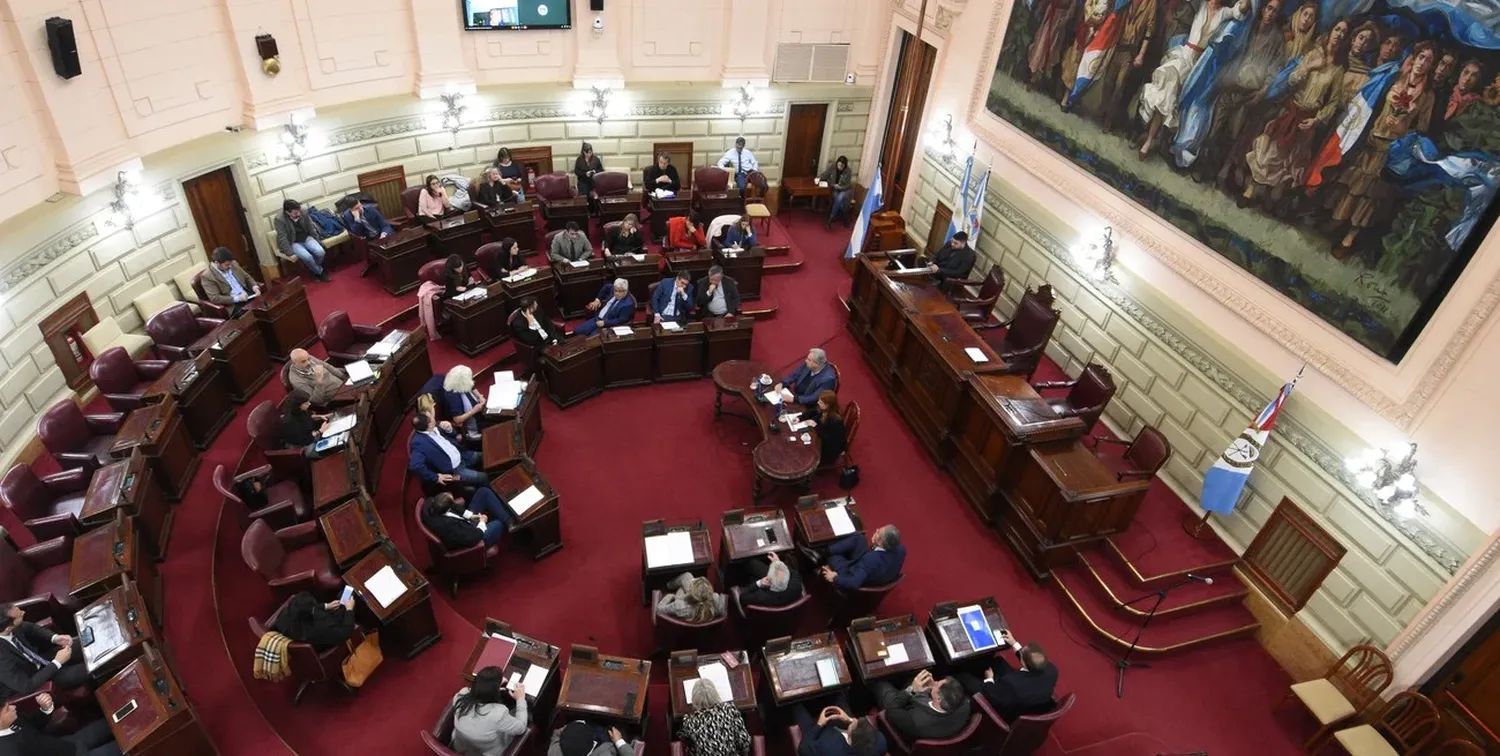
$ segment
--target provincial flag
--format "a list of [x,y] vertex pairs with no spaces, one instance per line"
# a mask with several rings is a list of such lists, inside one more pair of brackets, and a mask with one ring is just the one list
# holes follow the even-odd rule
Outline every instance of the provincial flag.
[[1102,66],[1103,58],[1115,45],[1121,33],[1124,24],[1123,11],[1130,5],[1130,0],[1114,0],[1112,10],[1101,26],[1086,44],[1080,58],[1075,81],[1067,99],[1069,105],[1075,102],[1093,82],[1096,74]]
[[962,230],[966,232],[969,213],[970,189],[974,157],[971,152],[966,161],[963,176],[956,188],[953,203],[953,209],[943,243],[945,246],[952,239],[953,235]]
[[844,258],[853,259],[862,249],[873,214],[883,207],[882,175],[881,166],[877,164],[877,168],[861,207],[859,215],[856,219]]
[[1223,515],[1232,512],[1277,419],[1284,403],[1290,395],[1301,375],[1301,370],[1295,378],[1282,386],[1277,395],[1239,436],[1233,440],[1221,456],[1205,474],[1199,504],[1207,511]]

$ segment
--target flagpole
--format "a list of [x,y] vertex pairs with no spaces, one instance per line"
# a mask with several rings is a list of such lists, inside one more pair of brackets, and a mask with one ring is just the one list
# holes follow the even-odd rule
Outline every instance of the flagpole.
[[1202,518],[1197,518],[1190,515],[1184,518],[1182,522],[1183,528],[1187,534],[1197,540],[1205,541],[1214,539],[1216,537],[1212,529],[1207,529],[1205,533],[1205,528],[1213,512],[1205,510]]

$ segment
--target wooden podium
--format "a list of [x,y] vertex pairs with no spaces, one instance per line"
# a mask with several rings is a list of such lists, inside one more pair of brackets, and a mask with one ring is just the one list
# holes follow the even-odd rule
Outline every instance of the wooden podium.
[[547,230],[556,230],[564,228],[569,221],[576,222],[581,230],[587,231],[589,204],[587,197],[572,197],[564,199],[547,201],[545,212]]
[[443,303],[453,329],[454,344],[459,351],[468,356],[474,356],[507,340],[510,336],[507,319],[511,306],[505,295],[503,283],[496,282],[484,287],[486,295],[478,299],[450,299]]
[[542,366],[549,397],[558,405],[565,408],[600,393],[603,389],[604,380],[601,341],[597,334],[583,338],[575,337],[561,344],[547,347],[542,353]]
[[145,405],[131,412],[122,425],[110,450],[110,456],[116,459],[126,459],[137,449],[146,458],[161,487],[163,493],[169,501],[180,501],[185,494],[200,461],[197,453],[192,444],[175,399],[169,396],[157,404]]
[[538,268],[533,268],[531,275],[511,281],[504,279],[500,282],[508,302],[518,304],[525,297],[534,297],[537,301],[541,312],[555,318],[560,317],[554,278],[548,266],[544,265]]
[[[442,638],[432,608],[428,581],[397,550],[390,542],[385,541],[345,572],[345,580],[361,598],[361,624],[380,629],[380,644],[384,653],[411,659]],[[382,605],[367,588],[366,581],[388,566],[407,589],[388,606]]]
[[425,226],[432,235],[434,251],[441,259],[455,254],[459,255],[467,267],[471,268],[476,264],[475,251],[484,241],[490,225],[482,219],[480,211],[474,210],[462,215],[427,223]]
[[527,381],[520,403],[516,409],[485,413],[488,418],[515,422],[520,426],[523,442],[522,453],[528,456],[535,456],[544,431],[541,414],[541,393],[539,389],[539,381],[534,377]]
[[691,207],[691,200],[685,188],[674,197],[663,199],[648,195],[648,206],[650,210],[650,230],[652,237],[659,240],[665,238],[667,234],[667,227],[669,219],[675,217],[682,217],[688,215]]
[[294,277],[284,282],[273,281],[263,290],[262,295],[251,302],[248,309],[260,325],[268,353],[274,361],[285,362],[293,349],[306,347],[316,342],[318,337],[304,284],[300,278]]
[[70,570],[70,594],[79,600],[91,602],[130,580],[134,582],[147,610],[153,618],[162,618],[161,587],[152,558],[146,548],[133,518],[126,517],[123,511],[117,511],[114,521],[102,527],[83,533],[75,539]]
[[557,493],[541,475],[530,458],[523,457],[517,463],[495,477],[490,486],[502,501],[507,502],[534,485],[543,495],[543,499],[529,509],[523,517],[517,517],[511,526],[510,532],[524,544],[534,560],[539,560],[562,548],[562,538],[560,526],[560,499]]
[[650,383],[652,379],[653,363],[652,357],[654,344],[651,326],[643,324],[631,327],[628,335],[617,334],[612,327],[600,331],[601,349],[603,357],[604,387],[612,388]]
[[505,204],[489,208],[483,211],[484,217],[491,230],[491,238],[496,241],[511,238],[517,242],[517,251],[523,254],[529,254],[537,251],[537,240],[535,220],[535,204],[529,201],[513,204]]
[[609,278],[605,260],[601,258],[591,258],[583,265],[553,263],[552,267],[558,290],[557,305],[564,316],[570,318],[581,317],[589,313],[586,306],[596,298],[601,288]]
[[695,283],[707,275],[709,270],[715,263],[714,253],[706,249],[688,252],[670,252],[666,253],[668,268],[673,275],[680,272],[687,272]]
[[90,674],[97,679],[106,679],[125,665],[140,657],[147,644],[156,642],[158,635],[153,619],[147,611],[134,582],[127,579],[94,602],[74,614],[75,626],[78,630],[84,661]]
[[631,293],[636,299],[639,308],[644,309],[650,300],[650,284],[661,281],[663,277],[660,271],[661,255],[656,253],[641,253],[638,260],[635,255],[614,255],[608,258],[609,278],[623,278],[628,282]]
[[713,369],[722,363],[734,360],[750,360],[755,320],[748,317],[725,316],[721,318],[710,317],[704,321],[706,346],[707,373],[712,373]]
[[719,192],[694,192],[700,217],[704,218],[706,222],[722,215],[744,215],[744,201],[738,190]]
[[209,351],[202,351],[192,358],[175,362],[143,392],[144,403],[159,403],[169,396],[175,399],[193,446],[199,450],[206,449],[234,416],[234,408],[231,402],[229,382],[221,364],[213,360]]
[[320,513],[361,493],[362,468],[356,451],[347,445],[339,450],[312,462],[311,472],[314,510]]
[[750,249],[734,250],[722,248],[716,251],[717,262],[724,270],[725,275],[735,280],[741,300],[757,300],[761,295],[767,251],[764,247],[758,246]]
[[230,399],[236,403],[245,403],[271,378],[272,368],[264,337],[252,314],[246,314],[237,319],[227,321],[214,330],[209,353],[225,374]]
[[599,198],[600,211],[599,220],[601,226],[606,223],[622,221],[625,216],[633,213],[640,214],[642,206],[642,194],[638,190],[622,195],[603,196]]
[[[951,455],[950,430],[956,420],[960,399],[966,391],[968,375],[1004,372],[1007,363],[955,312],[908,320],[904,345],[897,355],[891,393],[892,403],[905,418],[929,453],[941,467]],[[973,358],[975,354],[982,355],[982,359]]]
[[368,242],[369,263],[376,268],[378,279],[384,289],[392,295],[398,295],[419,287],[417,274],[423,264],[433,259],[430,249],[431,234],[423,228],[413,227],[399,231],[388,237]]
[[135,519],[152,555],[159,559],[166,555],[174,512],[167,505],[156,477],[151,471],[145,458],[137,449],[127,457],[103,466],[95,472],[87,490],[79,519],[86,527],[99,527],[112,523],[120,512]]
[[320,527],[336,564],[342,569],[346,569],[363,557],[387,538],[387,534],[371,500],[362,494],[333,508],[319,518]]
[[674,331],[665,329],[659,324],[653,325],[656,352],[655,377],[656,381],[666,381],[702,378],[704,374],[703,363],[705,348],[704,334],[705,324],[697,322],[691,322]]
[[382,380],[393,379],[402,407],[408,409],[414,405],[426,382],[433,374],[426,331],[419,328],[407,332],[403,342],[396,352],[387,360],[379,366]]
[[113,677],[100,685],[95,694],[121,752],[127,756],[216,756],[217,752],[163,655],[156,648],[147,645],[138,659],[129,663]]

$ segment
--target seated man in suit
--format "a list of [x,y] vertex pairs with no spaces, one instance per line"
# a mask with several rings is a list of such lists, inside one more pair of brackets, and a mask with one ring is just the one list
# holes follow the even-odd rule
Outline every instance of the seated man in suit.
[[0,700],[32,694],[48,682],[52,682],[54,690],[66,690],[82,686],[93,687],[94,683],[84,663],[81,650],[75,649],[73,639],[64,635],[55,634],[33,623],[24,621],[22,610],[13,604],[6,604],[4,614],[0,616]]
[[342,215],[345,226],[351,235],[370,240],[382,239],[391,236],[394,232],[393,228],[380,212],[377,205],[373,203],[367,204],[354,200]]
[[260,287],[236,261],[232,252],[224,247],[218,247],[213,254],[213,263],[201,276],[200,281],[206,297],[211,303],[230,308],[230,318],[236,318],[243,314],[246,303],[261,292]]
[[837,391],[837,376],[833,368],[828,365],[826,353],[822,348],[812,348],[801,365],[781,382],[775,384],[774,390],[779,391],[786,402],[807,406],[813,405],[822,391]]
[[482,452],[460,450],[458,437],[449,421],[437,423],[432,415],[418,412],[413,420],[414,433],[411,441],[408,468],[425,482],[447,485],[457,482],[472,486],[485,486],[489,481],[489,477],[478,469],[482,463]]
[[345,371],[311,355],[304,349],[298,348],[292,350],[289,355],[290,368],[288,372],[288,379],[292,389],[300,391],[307,395],[313,405],[321,407],[329,404],[348,379]]
[[450,550],[461,550],[482,542],[487,546],[497,544],[507,529],[512,516],[491,488],[484,486],[476,489],[467,504],[446,492],[430,497],[422,513],[422,524],[430,531]]
[[694,297],[690,274],[686,271],[679,271],[674,278],[664,279],[656,286],[651,299],[651,307],[654,314],[653,321],[658,324],[667,321],[682,324],[687,322],[691,313]]
[[552,239],[547,259],[553,264],[566,267],[573,262],[580,262],[589,260],[593,255],[593,250],[588,236],[581,232],[576,222],[569,221],[562,232],[555,235]]
[[592,318],[575,327],[574,333],[586,336],[591,335],[603,328],[629,324],[634,317],[636,305],[634,297],[630,294],[628,282],[622,278],[618,278],[611,284],[605,284],[601,289],[596,299],[587,304],[587,310],[592,313]]
[[722,266],[714,265],[708,269],[708,275],[697,282],[696,289],[698,296],[696,304],[701,317],[720,317],[739,314],[741,303],[736,281],[731,277],[725,277]]
[[115,742],[108,722],[101,718],[66,736],[56,737],[46,734],[47,719],[54,710],[56,704],[49,694],[41,694],[35,699],[41,711],[21,715],[15,704],[7,704],[0,708],[0,756],[119,756],[122,752]]
[[953,737],[964,729],[971,715],[971,705],[961,683],[953,677],[940,680],[934,678],[930,671],[924,670],[918,673],[908,688],[899,690],[885,680],[875,681],[872,690],[890,726],[908,740],[929,739],[939,740]]
[[636,743],[625,739],[619,729],[613,726],[605,730],[582,720],[575,720],[568,723],[554,731],[550,744],[547,751],[547,756],[634,756],[636,752]]
[[767,561],[751,560],[745,563],[745,568],[754,581],[740,591],[739,598],[741,604],[765,607],[779,607],[789,605],[803,596],[803,585],[800,576],[774,552],[768,555]]
[[1049,713],[1055,706],[1054,693],[1059,671],[1049,660],[1040,644],[1032,643],[1023,646],[1006,631],[1001,631],[1001,639],[1021,660],[1021,669],[1015,669],[998,652],[984,673],[982,681],[971,674],[958,673],[954,675],[971,695],[981,694],[1003,719],[1010,723],[1022,715]]
[[535,297],[525,296],[518,302],[516,314],[511,317],[512,334],[520,343],[539,348],[561,344],[565,336],[555,323],[541,310]]
[[849,708],[846,693],[840,693],[834,705],[823,708],[815,721],[804,703],[797,703],[792,707],[794,720],[801,732],[801,742],[796,756],[886,756],[888,747],[885,736],[866,719],[853,717],[847,713]]
[[824,579],[840,588],[852,590],[868,585],[884,585],[896,580],[900,575],[907,549],[900,543],[900,534],[894,525],[885,525],[875,531],[868,543],[857,533],[851,533],[836,541],[829,548],[829,556],[825,565],[819,569]]
[[948,245],[941,248],[933,257],[926,269],[932,276],[936,283],[941,283],[949,279],[966,279],[976,262],[976,252],[967,245],[968,235],[963,231],[958,231],[953,236]]

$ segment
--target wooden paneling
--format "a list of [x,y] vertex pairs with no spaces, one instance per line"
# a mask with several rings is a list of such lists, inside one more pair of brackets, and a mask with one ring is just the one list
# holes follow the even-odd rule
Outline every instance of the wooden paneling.
[[880,155],[888,189],[885,193],[885,210],[900,211],[904,193],[911,177],[912,161],[916,144],[920,140],[921,118],[931,86],[931,77],[936,59],[936,50],[909,33],[902,31],[895,83],[893,88]]
[[241,199],[230,168],[226,167],[182,182],[184,192],[207,258],[218,247],[228,248],[234,255],[237,262],[252,276],[263,281],[264,275],[250,240],[249,229]]
[[952,217],[952,210],[943,201],[938,201],[935,207],[930,228],[926,240],[924,251],[929,256],[933,255],[943,243]]
[[1486,749],[1486,753],[1500,753],[1500,631],[1500,614],[1491,619],[1423,689],[1438,707],[1442,715],[1442,729],[1437,741],[1458,738],[1466,739]]
[[816,177],[820,171],[818,163],[822,150],[822,143],[828,108],[827,104],[800,104],[791,106],[788,124],[783,165],[783,179],[797,177]]

